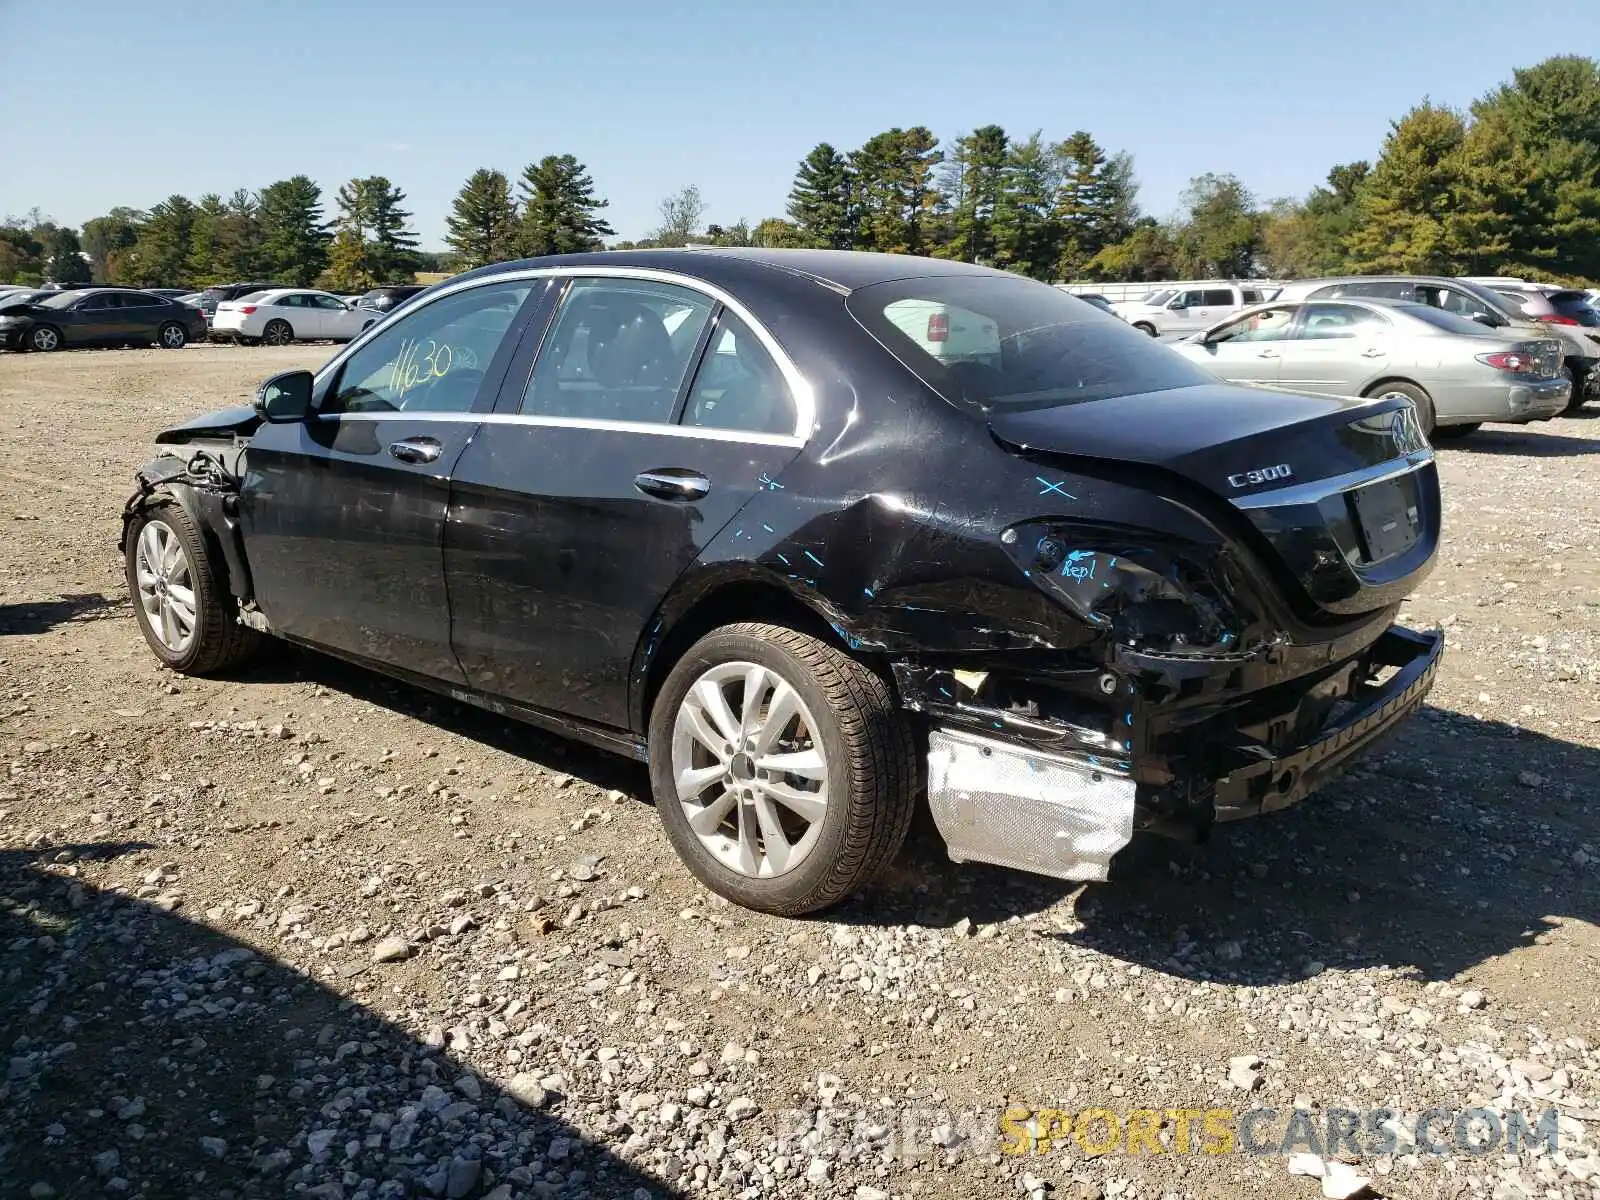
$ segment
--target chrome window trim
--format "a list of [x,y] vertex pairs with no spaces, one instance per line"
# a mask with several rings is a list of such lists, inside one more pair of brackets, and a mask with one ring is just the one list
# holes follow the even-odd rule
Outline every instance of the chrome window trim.
[[800,448],[805,444],[805,439],[792,435],[770,434],[679,424],[500,413],[395,411],[362,411],[316,417],[318,421],[330,423],[387,421],[460,423],[582,429],[597,431],[633,433],[768,446]]
[[[804,444],[816,427],[817,419],[814,389],[778,341],[744,304],[723,289],[691,275],[655,268],[591,266],[529,268],[503,272],[444,286],[421,304],[407,309],[400,317],[407,320],[428,306],[448,296],[476,288],[524,280],[601,278],[628,279],[677,285],[702,294],[735,314],[751,329],[773,357],[788,384],[796,412],[795,434],[781,442],[764,444]],[[315,373],[315,386],[320,386],[369,340],[389,328],[389,322],[380,320],[366,329]],[[577,421],[578,427],[601,427],[620,426],[641,431],[663,432],[660,428],[644,423],[620,422],[587,422],[576,419],[559,418]],[[733,440],[749,441],[781,435],[759,435],[741,434]]]
[[1353,489],[1400,477],[1415,472],[1434,460],[1432,448],[1424,447],[1399,458],[1324,479],[1288,486],[1233,499],[1234,506],[1245,510],[1317,504],[1333,495]]

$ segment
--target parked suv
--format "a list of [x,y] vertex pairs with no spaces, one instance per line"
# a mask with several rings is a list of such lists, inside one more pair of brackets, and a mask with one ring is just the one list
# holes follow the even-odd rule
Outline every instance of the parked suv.
[[1135,328],[1153,337],[1163,338],[1173,335],[1186,335],[1202,331],[1249,305],[1260,303],[1264,298],[1259,288],[1247,287],[1234,282],[1216,281],[1167,287],[1153,292],[1141,301],[1112,304],[1111,309]]
[[[1285,301],[1345,297],[1367,297],[1419,301],[1521,337],[1558,339],[1563,345],[1563,369],[1573,387],[1566,411],[1575,411],[1600,392],[1600,328],[1590,328],[1555,308],[1554,302],[1535,285],[1499,282],[1493,287],[1472,280],[1424,276],[1359,276],[1295,281],[1284,286],[1276,299]],[[1557,289],[1564,306],[1584,293]]]
[[285,286],[279,283],[267,281],[256,281],[216,285],[206,288],[201,292],[197,305],[205,315],[208,323],[212,321],[219,303],[225,301],[232,301],[252,293]]
[[374,288],[362,294],[354,303],[358,306],[386,313],[425,289],[423,285],[404,285]]

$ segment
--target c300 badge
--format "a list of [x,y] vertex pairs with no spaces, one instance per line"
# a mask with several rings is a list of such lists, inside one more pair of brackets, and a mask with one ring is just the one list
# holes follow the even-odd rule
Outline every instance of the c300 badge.
[[1285,462],[1275,465],[1226,476],[1230,487],[1239,488],[1257,485],[1277,480],[1290,478],[1293,474],[1291,466]]

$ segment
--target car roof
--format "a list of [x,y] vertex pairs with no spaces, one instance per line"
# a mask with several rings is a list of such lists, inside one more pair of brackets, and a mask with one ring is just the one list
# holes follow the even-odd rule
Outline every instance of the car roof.
[[786,250],[751,247],[719,247],[713,248],[607,251],[520,260],[486,267],[452,279],[453,284],[470,277],[485,277],[533,268],[561,268],[580,270],[587,267],[634,268],[667,271],[717,284],[748,280],[751,265],[811,280],[835,291],[847,293],[869,285],[912,278],[962,275],[1019,278],[1007,273],[959,262],[904,255],[830,250]]

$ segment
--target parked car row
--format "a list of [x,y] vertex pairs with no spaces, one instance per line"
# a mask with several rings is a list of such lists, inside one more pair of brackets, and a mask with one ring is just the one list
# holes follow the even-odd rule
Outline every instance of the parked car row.
[[76,346],[154,344],[167,349],[180,349],[191,341],[204,341],[208,334],[204,315],[197,309],[152,292],[120,289],[86,289],[49,292],[22,292],[0,297],[0,348],[46,352]]

